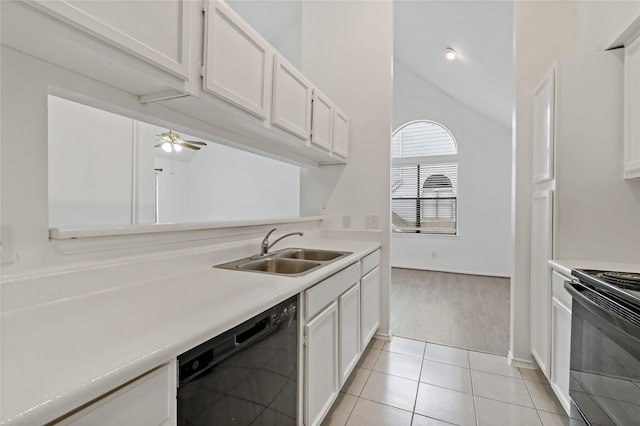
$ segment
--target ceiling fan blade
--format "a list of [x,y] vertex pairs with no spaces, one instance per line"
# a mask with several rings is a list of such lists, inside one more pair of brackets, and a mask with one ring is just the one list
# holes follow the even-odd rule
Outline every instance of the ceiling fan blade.
[[183,141],[178,141],[180,142],[175,142],[178,144],[184,147],[186,147],[195,150],[200,150],[200,147],[195,146],[190,144]]
[[166,142],[161,142],[163,143],[160,143],[154,146],[155,148],[160,147]]
[[185,142],[191,144],[201,145],[205,146],[208,145],[204,142],[197,141],[185,140],[181,140],[181,142]]

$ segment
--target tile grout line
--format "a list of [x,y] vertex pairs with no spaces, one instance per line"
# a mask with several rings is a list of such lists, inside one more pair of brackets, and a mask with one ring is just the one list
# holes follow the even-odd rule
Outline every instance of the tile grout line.
[[469,376],[471,384],[471,388],[472,398],[474,409],[474,413],[476,424],[476,426],[479,426],[479,418],[477,408],[475,391],[474,390],[473,378],[471,372],[471,367],[470,352],[471,351],[467,350],[467,357],[469,365]]
[[[344,391],[345,394],[353,396],[357,399],[356,400],[348,415],[346,420],[344,424],[346,426],[346,425],[351,417],[352,414],[355,409],[355,407],[360,399],[360,395],[355,395],[348,394]],[[368,381],[371,375],[372,369],[368,370],[370,371],[368,376],[364,383],[363,388],[360,392],[361,395],[363,389],[365,388],[364,387]],[[368,349],[370,350],[374,350],[376,349],[371,346],[366,346],[365,351]],[[351,372],[352,375],[355,370],[357,368],[363,368],[365,367],[361,367],[356,364],[354,371]],[[375,362],[374,360],[374,366],[377,359],[377,357]],[[381,354],[381,349],[380,352]],[[378,356],[379,358],[379,353]]]
[[424,364],[424,357],[426,353],[426,342],[424,342],[424,348],[422,352],[422,358],[420,364],[420,371],[418,375],[418,379],[417,383],[416,394],[414,398],[414,402],[412,412],[411,421],[411,425],[413,425],[413,421],[416,413],[417,399],[419,393],[420,385],[421,381],[420,381]]
[[523,383],[524,381],[525,388],[531,399],[534,409],[539,420],[541,425],[544,425],[544,423],[541,417],[538,409],[531,393],[528,386],[526,384],[526,380],[523,379]]

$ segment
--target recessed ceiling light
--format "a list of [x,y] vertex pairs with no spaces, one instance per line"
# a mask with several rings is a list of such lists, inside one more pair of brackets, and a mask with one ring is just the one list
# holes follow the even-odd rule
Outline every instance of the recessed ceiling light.
[[455,49],[448,47],[445,50],[445,55],[447,59],[451,61],[455,60],[458,56],[458,52]]

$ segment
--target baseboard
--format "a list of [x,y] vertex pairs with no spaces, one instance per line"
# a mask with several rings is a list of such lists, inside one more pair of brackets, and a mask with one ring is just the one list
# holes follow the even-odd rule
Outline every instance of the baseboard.
[[374,338],[375,338],[386,341],[391,341],[392,336],[392,332],[390,330],[388,334],[384,333],[377,332],[374,334]]
[[534,361],[532,360],[522,359],[518,358],[514,358],[512,352],[508,350],[508,362],[510,366],[515,367],[533,369],[537,369],[537,367]]
[[511,276],[499,273],[482,272],[450,269],[435,268],[429,267],[420,267],[413,265],[409,266],[399,265],[395,264],[390,266],[393,268],[408,269],[426,271],[430,271],[439,272],[460,274],[492,277],[503,278],[511,278]]

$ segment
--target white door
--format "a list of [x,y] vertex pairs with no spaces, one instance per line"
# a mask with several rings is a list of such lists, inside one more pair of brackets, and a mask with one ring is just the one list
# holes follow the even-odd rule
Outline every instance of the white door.
[[361,347],[364,349],[377,330],[380,322],[380,268],[379,266],[361,278]]
[[329,99],[316,89],[313,89],[312,123],[311,140],[312,144],[328,151],[330,151],[332,146],[332,136],[333,129],[332,125],[333,121],[333,104]]
[[625,160],[624,169],[626,178],[640,178],[640,37],[636,37],[629,45],[625,47],[625,145]]
[[340,340],[340,386],[344,384],[358,361],[360,353],[360,283],[357,283],[339,298],[339,314],[340,326],[339,330]]
[[329,410],[336,397],[339,390],[338,317],[338,303],[334,301],[325,309],[306,324],[304,333],[306,342],[305,347],[304,413],[305,425],[314,426],[319,424]]
[[189,42],[192,25],[189,19],[188,2],[184,0],[144,1],[78,1],[56,0],[37,0],[27,3],[44,11],[49,14],[85,31],[95,37],[186,80],[189,78],[189,57],[190,49]]
[[336,107],[334,108],[333,129],[333,145],[332,149],[333,153],[345,159],[348,159],[349,143],[349,118],[341,111]]
[[555,84],[555,68],[551,68],[537,88],[534,92],[534,101],[532,163],[533,182],[538,183],[553,179],[554,144]]
[[309,140],[311,128],[312,87],[309,81],[296,69],[283,58],[277,54],[274,58],[273,105],[273,117],[272,121],[274,125],[306,141]]
[[269,68],[271,57],[269,44],[263,39],[227,5],[223,2],[207,1],[205,24],[203,89],[218,96],[260,118],[266,119],[268,102],[267,92],[270,87],[269,81],[270,75]]
[[552,255],[552,190],[547,190],[534,193],[532,202],[531,251],[530,297],[531,309],[531,352],[546,377],[550,378],[549,360],[550,356],[550,325],[551,293],[551,272],[548,262]]

